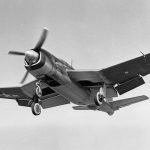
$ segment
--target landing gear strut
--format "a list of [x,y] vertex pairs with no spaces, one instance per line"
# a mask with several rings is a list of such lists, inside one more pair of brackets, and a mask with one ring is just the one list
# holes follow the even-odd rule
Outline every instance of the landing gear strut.
[[41,81],[37,81],[39,82],[36,82],[36,87],[37,85],[36,90],[36,95],[40,98],[42,95],[42,91],[40,85],[41,87]]
[[34,115],[40,115],[41,114],[41,110],[40,99],[42,96],[42,91],[40,85],[41,87],[41,82],[39,81],[37,82],[36,83],[36,87],[37,85],[35,92],[35,96],[34,94],[33,100],[31,104],[31,110]]

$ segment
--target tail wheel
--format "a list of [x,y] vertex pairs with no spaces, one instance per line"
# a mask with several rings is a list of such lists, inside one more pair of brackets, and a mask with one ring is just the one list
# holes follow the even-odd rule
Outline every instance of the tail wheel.
[[35,115],[36,115],[36,116],[41,114],[41,105],[38,103],[33,102],[31,106],[32,113]]

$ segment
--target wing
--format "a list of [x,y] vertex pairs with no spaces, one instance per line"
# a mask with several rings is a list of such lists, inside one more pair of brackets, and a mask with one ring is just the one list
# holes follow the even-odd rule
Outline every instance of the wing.
[[70,77],[71,78],[78,82],[83,82],[81,81],[85,82],[85,86],[87,82],[91,83],[90,82],[94,84],[94,83],[103,82],[105,81],[103,80],[105,80],[103,76],[101,76],[101,73],[100,75],[99,70],[68,70],[68,72],[67,70],[68,74]]
[[[35,94],[36,84],[37,81],[34,81],[29,83],[21,87],[14,87],[4,88],[0,88],[0,98],[13,99],[17,100],[18,104],[18,105],[23,106],[30,106],[28,105],[31,100]],[[46,83],[42,83],[41,88],[42,90],[41,105],[44,109],[46,108],[53,107],[70,103],[70,102],[63,97],[58,94],[50,88],[49,87]]]
[[144,95],[140,96],[139,96],[125,99],[116,101],[110,102],[110,104],[113,110],[118,110],[120,108],[131,105],[132,104],[143,101],[148,99],[148,97]]
[[[93,86],[97,86],[103,83],[108,84],[106,85],[114,86],[116,87],[116,91],[117,90],[119,94],[122,94],[135,88],[145,83],[142,77],[150,73],[150,54],[147,54],[147,55],[135,58],[130,60],[113,66],[100,70],[76,70],[68,70],[68,74],[70,78],[71,78],[75,81],[78,82],[83,86],[87,86],[91,87]],[[119,85],[117,86],[114,85]]]
[[102,70],[100,72],[102,75],[106,77],[108,83],[112,84],[116,84],[116,83],[120,84],[125,82],[137,76],[138,75],[144,76],[150,73],[150,54],[147,54],[147,55],[135,58],[130,60],[113,66]]
[[7,88],[0,88],[0,98],[13,99],[25,99],[29,98],[22,90],[20,87],[11,87]]
[[47,95],[47,96],[42,98],[41,101],[41,105],[43,109],[50,108],[50,107],[54,107],[62,105],[69,104],[70,102],[63,97],[58,94],[54,94],[52,95]]

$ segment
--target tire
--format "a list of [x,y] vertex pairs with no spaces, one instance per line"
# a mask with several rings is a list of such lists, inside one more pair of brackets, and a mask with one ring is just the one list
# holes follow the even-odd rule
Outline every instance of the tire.
[[97,92],[96,99],[97,102],[96,102],[99,106],[102,105],[103,101],[103,97],[102,99],[101,96],[100,92]]
[[36,116],[41,114],[41,105],[38,103],[33,102],[31,106],[32,113]]

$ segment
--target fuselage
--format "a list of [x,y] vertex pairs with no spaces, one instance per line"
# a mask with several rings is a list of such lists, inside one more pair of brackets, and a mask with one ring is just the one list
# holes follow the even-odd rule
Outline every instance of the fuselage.
[[69,76],[68,77],[67,70],[74,70],[72,69],[74,68],[64,61],[60,59],[59,59],[45,50],[42,49],[39,54],[39,59],[29,68],[28,64],[25,61],[25,66],[28,71],[36,78],[42,81],[47,83],[49,87],[55,91],[57,93],[64,97],[71,102],[75,104],[82,105],[87,105],[92,104],[95,102],[90,100],[90,92],[82,87],[78,83],[74,82]]

